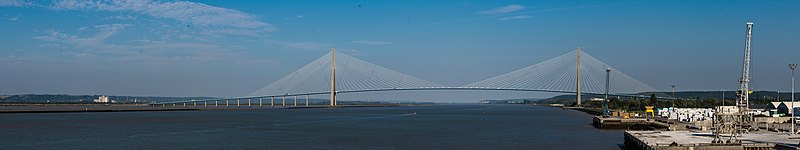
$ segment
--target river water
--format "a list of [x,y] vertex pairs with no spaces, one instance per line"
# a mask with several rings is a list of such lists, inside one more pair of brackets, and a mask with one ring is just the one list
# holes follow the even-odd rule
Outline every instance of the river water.
[[0,114],[0,149],[272,149],[619,149],[623,141],[623,133],[619,130],[600,130],[593,128],[591,116],[581,112],[550,107],[515,105],[465,105],[410,106],[406,107],[373,107],[330,109],[279,109],[148,112],[53,113],[29,114]]

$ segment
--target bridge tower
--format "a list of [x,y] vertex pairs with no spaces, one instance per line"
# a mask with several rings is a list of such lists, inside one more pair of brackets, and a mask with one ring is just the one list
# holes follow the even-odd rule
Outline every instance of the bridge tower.
[[577,107],[581,107],[581,62],[580,51],[580,47],[578,47],[577,52],[577,79],[576,77],[577,83],[576,87],[577,95]]
[[330,106],[336,106],[336,90],[335,65],[335,49],[333,48],[332,47],[331,58],[331,81]]

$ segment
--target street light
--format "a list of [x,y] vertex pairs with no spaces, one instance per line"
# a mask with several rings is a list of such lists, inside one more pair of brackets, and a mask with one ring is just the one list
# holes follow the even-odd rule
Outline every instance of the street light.
[[[675,85],[673,84],[671,85],[672,89],[672,107],[674,111],[675,109]],[[670,127],[674,125],[671,124],[670,123],[668,128],[671,130],[672,130],[674,129]],[[669,120],[668,118],[668,122],[669,124]]]
[[795,134],[795,126],[796,120],[795,122],[794,108],[793,103],[794,105],[794,92],[795,94],[794,86],[795,70],[797,66],[797,64],[789,64],[789,68],[791,69],[792,78],[791,76],[792,83],[791,98],[792,102],[791,106],[792,122],[791,134]]
[[720,90],[722,91],[722,101],[721,106],[724,106],[725,104],[724,99],[725,101],[725,90],[724,89]]
[[609,115],[609,113],[610,113],[608,109],[609,109],[608,102],[609,101],[608,97],[609,89],[609,85],[610,75],[609,75],[611,70],[612,69],[608,68],[606,70],[606,80],[605,95],[605,99],[603,104],[604,114],[605,115]]

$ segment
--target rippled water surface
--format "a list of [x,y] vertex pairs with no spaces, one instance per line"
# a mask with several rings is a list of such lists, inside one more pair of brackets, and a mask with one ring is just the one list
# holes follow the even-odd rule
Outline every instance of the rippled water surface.
[[591,116],[575,111],[547,107],[516,105],[477,105],[445,105],[402,107],[374,107],[331,109],[273,109],[222,111],[218,110],[200,111],[146,112],[65,113],[33,114],[0,114],[0,149],[193,149],[618,149],[623,140],[622,130],[598,130],[591,126]]

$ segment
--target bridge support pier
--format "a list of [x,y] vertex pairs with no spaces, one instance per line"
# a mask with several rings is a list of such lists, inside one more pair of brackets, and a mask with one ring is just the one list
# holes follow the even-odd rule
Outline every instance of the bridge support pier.
[[253,98],[248,98],[248,107],[249,109],[252,105],[251,100]]
[[208,102],[206,101],[204,101],[204,107],[208,107]]
[[307,106],[309,106],[308,95],[305,95],[306,100],[305,98],[306,101],[305,104]]
[[270,102],[271,107],[274,107],[274,97],[271,97],[271,104]]
[[193,102],[193,107],[197,107],[197,102]]
[[240,99],[237,99],[237,108],[240,108]]
[[216,103],[214,104],[216,108],[217,106],[218,108],[218,100],[213,101]]
[[262,108],[263,108],[263,97],[259,97],[259,107]]
[[226,103],[225,102],[225,107],[228,108],[229,106],[229,100],[227,99],[225,99]]
[[186,103],[184,101],[183,106],[186,107]]
[[282,106],[285,107],[286,106],[285,103],[285,96],[283,96],[282,99]]
[[297,95],[295,95],[294,98],[294,104],[293,104],[295,108],[297,105]]

